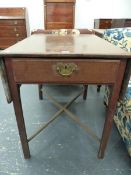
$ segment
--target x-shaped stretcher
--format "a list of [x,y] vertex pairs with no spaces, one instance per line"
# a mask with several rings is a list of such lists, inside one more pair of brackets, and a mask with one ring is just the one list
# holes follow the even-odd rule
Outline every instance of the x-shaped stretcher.
[[44,90],[43,90],[45,95],[47,96],[48,100],[49,100],[59,109],[50,119],[46,124],[42,124],[44,125],[40,127],[32,136],[28,138],[28,142],[32,140],[35,137],[42,131],[50,124],[56,119],[61,116],[60,114],[64,112],[66,113],[69,118],[70,118],[75,122],[82,128],[87,132],[96,140],[100,142],[100,140],[92,130],[93,129],[91,129],[86,125],[80,121],[80,120],[77,116],[67,109],[79,96],[83,94],[83,90],[78,94],[69,102],[65,105],[63,106],[59,103]]

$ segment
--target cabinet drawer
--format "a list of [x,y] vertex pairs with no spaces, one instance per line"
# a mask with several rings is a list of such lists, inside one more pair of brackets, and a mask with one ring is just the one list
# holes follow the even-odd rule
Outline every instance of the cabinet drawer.
[[4,31],[5,30],[0,30],[0,37],[26,37],[27,35],[25,30],[20,30],[16,31],[16,32],[12,30],[8,30]]
[[67,59],[65,60],[51,60],[31,59],[26,59],[22,58],[24,59],[16,59],[12,60],[12,63],[14,72],[15,81],[18,83],[57,83],[74,84],[78,83],[80,84],[89,83],[91,84],[96,83],[94,84],[101,83],[110,83],[108,84],[115,82],[120,62],[121,61],[111,60],[106,61],[102,60],[79,60],[73,59],[68,61]]
[[100,24],[99,28],[104,29],[106,29],[111,28],[112,22],[112,20],[108,19],[106,20],[102,19],[104,20],[100,20]]
[[20,41],[26,37],[1,37],[0,40],[0,48],[4,49]]
[[125,22],[124,27],[131,27],[131,19],[126,19]]
[[0,26],[24,26],[25,24],[25,20],[24,19],[18,20],[20,19],[16,20],[18,19],[0,19]]
[[20,31],[21,32],[25,32],[26,31],[26,27],[24,26],[0,26],[0,32],[6,32],[4,33],[9,32],[11,31],[15,33]]

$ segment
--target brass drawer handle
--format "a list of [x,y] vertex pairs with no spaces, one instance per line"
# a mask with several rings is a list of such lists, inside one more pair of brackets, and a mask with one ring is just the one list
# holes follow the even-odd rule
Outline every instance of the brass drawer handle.
[[70,76],[74,71],[78,70],[78,66],[74,63],[57,63],[56,68],[57,72],[61,75],[65,77],[66,76]]
[[19,34],[17,32],[16,37],[19,37]]

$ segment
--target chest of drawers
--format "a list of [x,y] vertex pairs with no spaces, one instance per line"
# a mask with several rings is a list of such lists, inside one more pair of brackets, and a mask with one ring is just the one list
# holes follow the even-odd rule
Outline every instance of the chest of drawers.
[[44,5],[45,25],[45,29],[69,29],[74,28],[74,24],[75,8],[75,1],[77,0],[44,0]]
[[0,49],[4,49],[10,46],[23,39],[27,37],[27,25],[26,16],[26,9],[24,8],[0,8]]

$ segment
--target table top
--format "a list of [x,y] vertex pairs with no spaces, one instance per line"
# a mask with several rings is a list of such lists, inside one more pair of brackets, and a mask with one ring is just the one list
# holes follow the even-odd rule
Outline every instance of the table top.
[[105,30],[107,29],[94,29],[92,30],[98,33],[103,35]]
[[43,59],[48,57],[53,58],[59,57],[74,58],[78,57],[82,59],[83,58],[91,58],[95,59],[100,58],[105,58],[118,59],[131,58],[131,54],[118,47],[117,47],[110,43],[92,34],[83,34],[76,36],[72,35],[68,35],[62,36],[56,35],[38,34],[34,34],[27,38],[4,50],[0,52],[0,56],[3,57],[3,56],[8,57],[12,57],[14,58],[19,57],[24,59],[26,57],[32,58],[33,57],[43,58]]

